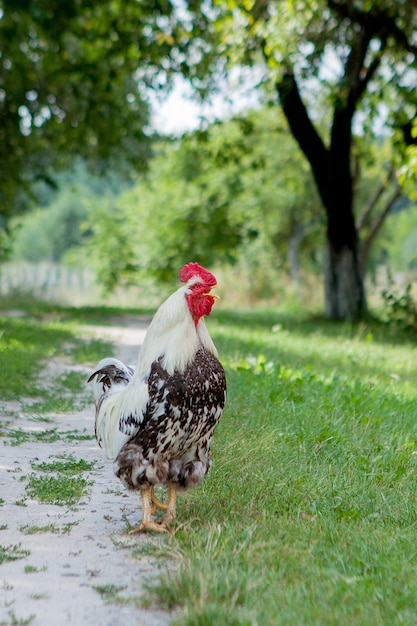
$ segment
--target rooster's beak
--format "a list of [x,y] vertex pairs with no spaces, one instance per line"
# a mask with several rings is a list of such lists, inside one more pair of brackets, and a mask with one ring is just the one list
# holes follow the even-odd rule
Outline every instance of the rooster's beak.
[[210,288],[209,292],[206,294],[209,295],[215,299],[220,299],[220,296],[216,294],[211,293],[211,290],[217,288],[217,285],[214,285],[214,286]]

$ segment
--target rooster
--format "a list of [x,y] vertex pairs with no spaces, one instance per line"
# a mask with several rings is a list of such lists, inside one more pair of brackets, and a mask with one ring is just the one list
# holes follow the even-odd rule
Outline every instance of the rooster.
[[[176,491],[192,488],[199,484],[211,467],[210,447],[214,431],[221,417],[226,402],[226,382],[223,368],[217,357],[217,351],[205,324],[204,317],[210,315],[217,295],[210,293],[217,283],[214,275],[196,263],[189,263],[181,269],[179,276],[184,284],[159,307],[149,327],[140,351],[136,368],[124,365],[121,361],[111,358],[102,359],[88,381],[93,383],[96,412],[95,431],[98,443],[113,461],[113,468],[116,475],[128,489],[140,491],[142,500],[142,519],[140,525],[131,532],[150,531],[165,532],[176,515]],[[168,485],[168,504],[164,504],[155,497],[154,489],[156,485]],[[158,507],[166,511],[162,522],[155,521],[153,516]]]

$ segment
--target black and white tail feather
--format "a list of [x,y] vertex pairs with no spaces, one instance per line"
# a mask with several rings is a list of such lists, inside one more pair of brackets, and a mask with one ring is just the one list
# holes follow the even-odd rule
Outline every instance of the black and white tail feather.
[[113,389],[118,391],[130,381],[135,371],[135,366],[125,366],[122,362],[115,358],[105,358],[100,361],[97,366],[97,370],[90,376],[87,382],[93,382],[93,392],[95,404],[97,406],[105,394]]
[[122,419],[114,410],[110,410],[110,420],[104,418],[108,413],[106,405],[127,386],[132,379],[135,372],[135,367],[131,365],[126,365],[116,358],[105,358],[98,363],[97,368],[91,375],[87,382],[93,384],[93,393],[96,410],[95,433],[99,445],[104,448],[109,458],[113,458],[118,451],[131,437],[137,430],[140,422],[137,418],[133,419]]

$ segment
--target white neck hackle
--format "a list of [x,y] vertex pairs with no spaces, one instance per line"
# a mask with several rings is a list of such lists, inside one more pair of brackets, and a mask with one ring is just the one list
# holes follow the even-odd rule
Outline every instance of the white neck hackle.
[[157,359],[163,356],[161,365],[169,374],[173,374],[175,370],[182,372],[193,359],[200,345],[217,357],[217,351],[205,325],[204,318],[201,318],[196,327],[187,303],[186,296],[189,291],[190,282],[186,285],[181,287],[168,298],[159,308],[155,314],[146,334],[145,339],[140,351],[135,376],[140,378],[150,370],[151,364]]

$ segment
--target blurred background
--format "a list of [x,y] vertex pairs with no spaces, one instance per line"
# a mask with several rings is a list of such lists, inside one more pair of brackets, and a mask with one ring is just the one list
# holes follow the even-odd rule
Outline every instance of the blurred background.
[[0,293],[4,296],[43,298],[73,305],[155,306],[172,287],[181,264],[193,260],[208,266],[217,274],[225,306],[279,306],[325,313],[329,319],[357,319],[369,311],[415,310],[414,278],[417,271],[417,121],[417,9],[413,3],[401,1],[273,0],[162,0],[158,2],[131,0],[0,0]]

